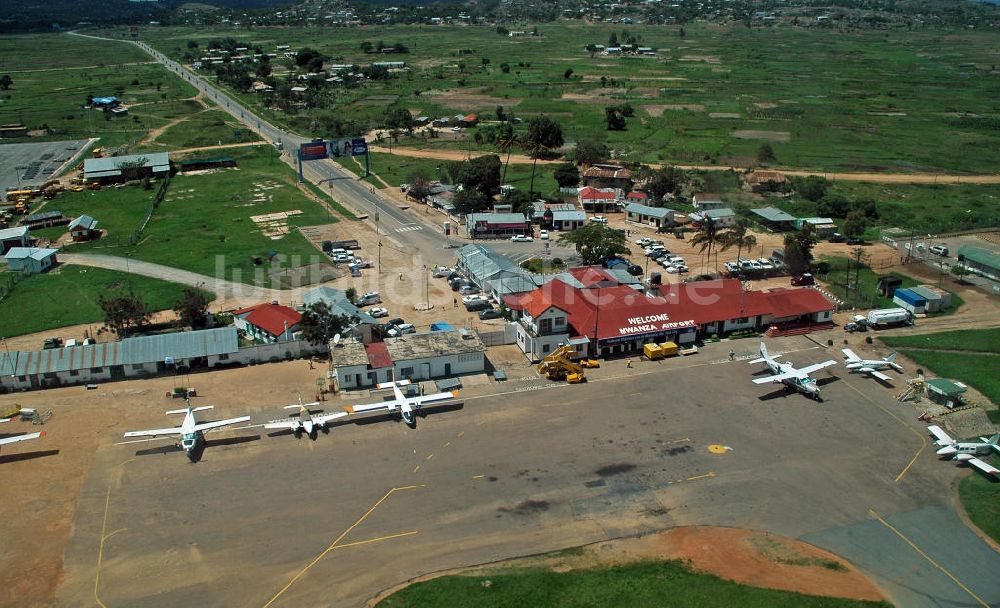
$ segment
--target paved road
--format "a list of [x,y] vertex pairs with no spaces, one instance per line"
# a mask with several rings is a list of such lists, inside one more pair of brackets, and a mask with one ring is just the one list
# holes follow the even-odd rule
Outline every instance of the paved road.
[[[682,525],[723,525],[769,531],[826,546],[875,576],[899,607],[977,606],[974,596],[998,604],[1000,592],[990,572],[1000,571],[1000,557],[972,535],[942,523],[958,468],[935,460],[907,407],[892,400],[891,391],[865,378],[841,373],[824,387],[824,404],[751,383],[746,361],[729,362],[723,345],[709,345],[697,356],[626,368],[619,361],[591,371],[588,385],[561,385],[534,378],[468,388],[461,409],[429,414],[412,429],[391,421],[340,426],[313,442],[246,429],[250,442],[209,447],[202,462],[191,466],[182,454],[149,452],[150,444],[113,445],[110,432],[80,496],[57,604],[69,606],[91,604],[102,524],[107,531],[98,595],[109,606],[358,606],[377,592],[420,574]],[[803,337],[772,342],[800,366],[827,357]],[[248,393],[238,413],[253,413],[255,423],[283,416],[277,408]],[[941,567],[935,567],[871,515],[873,509]],[[158,424],[163,416],[146,408],[121,425]],[[897,484],[894,480],[920,449],[920,457]],[[727,445],[733,450],[713,455],[709,444]],[[977,563],[967,568],[959,558],[964,553]]]
[[[373,192],[367,183],[359,181],[357,176],[330,160],[308,161],[302,165],[304,177],[321,188],[358,215],[369,215],[372,222],[377,216],[379,232],[396,242],[401,249],[412,249],[422,257],[416,264],[445,264],[453,260],[454,254],[443,247],[443,226],[431,225],[418,216],[399,208],[396,203]],[[74,35],[120,43],[134,44],[200,91],[226,112],[268,141],[281,143],[283,148],[282,157],[287,163],[294,165],[294,153],[302,143],[310,142],[310,138],[291,133],[273,125],[193,72],[142,41],[124,41],[70,32]]]

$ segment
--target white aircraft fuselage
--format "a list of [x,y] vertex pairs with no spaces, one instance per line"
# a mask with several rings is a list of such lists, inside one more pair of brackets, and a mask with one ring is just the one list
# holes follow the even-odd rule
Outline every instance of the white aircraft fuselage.
[[[782,379],[781,383],[815,399],[819,399],[821,391],[820,388],[813,379],[807,376],[802,378],[794,377]],[[771,360],[764,361],[773,375],[777,375],[787,373],[791,373],[795,371],[794,366],[789,363],[782,363]]]

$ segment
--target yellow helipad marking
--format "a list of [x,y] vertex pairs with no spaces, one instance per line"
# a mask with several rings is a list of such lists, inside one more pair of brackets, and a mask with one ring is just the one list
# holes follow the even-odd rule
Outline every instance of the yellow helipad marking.
[[420,465],[418,465],[413,469],[413,473],[417,473],[419,471],[420,467]]
[[686,437],[684,438],[678,439],[666,442],[669,444],[679,443],[686,442],[690,442],[691,440],[690,438]]
[[449,442],[444,443],[442,447],[449,447],[451,444],[450,440]]
[[425,460],[429,460],[433,458],[434,454],[432,453],[425,458]]
[[485,477],[484,473],[479,475],[473,476],[472,479],[481,479]]
[[708,451],[714,454],[723,454],[732,449],[722,445],[717,444],[712,444],[708,446]]
[[694,476],[687,478],[686,481],[691,481],[706,478],[711,478],[716,476],[716,474],[713,470],[707,473],[702,475]]

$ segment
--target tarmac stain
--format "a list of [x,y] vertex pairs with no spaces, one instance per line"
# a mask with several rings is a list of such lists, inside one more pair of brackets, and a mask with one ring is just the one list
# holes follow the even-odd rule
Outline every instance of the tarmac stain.
[[635,469],[635,465],[628,463],[617,463],[615,464],[607,465],[596,470],[594,473],[600,477],[608,477],[629,472]]
[[690,445],[681,446],[668,448],[662,452],[663,455],[670,456],[674,456],[688,452],[692,449]]
[[491,482],[495,482],[499,479],[495,476],[490,476],[486,479]]
[[498,511],[506,513],[513,513],[519,515],[531,515],[549,510],[550,503],[547,501],[528,499],[513,507],[499,507]]

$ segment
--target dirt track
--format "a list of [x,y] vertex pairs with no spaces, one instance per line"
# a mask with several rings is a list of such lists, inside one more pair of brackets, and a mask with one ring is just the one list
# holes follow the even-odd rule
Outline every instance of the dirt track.
[[[797,176],[820,175],[831,180],[854,181],[878,183],[923,184],[1000,184],[1000,175],[966,175],[922,173],[916,174],[858,173],[852,172],[829,172],[818,170],[789,169],[778,167],[771,167],[767,169],[778,171],[789,176]],[[391,153],[387,147],[371,146],[372,151],[400,156],[460,161],[468,159],[468,152],[452,150],[433,150],[396,147]],[[745,168],[720,165],[673,165],[684,170],[721,171],[733,170],[741,173]],[[535,161],[527,155],[510,155],[510,162],[516,164],[529,164]],[[537,160],[538,164],[557,164],[565,161],[561,159],[554,160]],[[663,165],[652,164],[651,167],[658,168]]]

